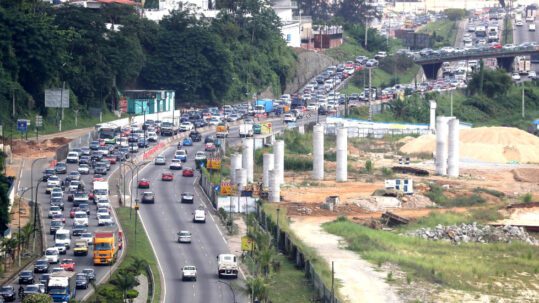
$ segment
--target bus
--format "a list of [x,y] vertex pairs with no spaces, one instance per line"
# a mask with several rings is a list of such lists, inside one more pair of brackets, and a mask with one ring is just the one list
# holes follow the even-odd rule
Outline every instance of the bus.
[[115,143],[115,139],[120,133],[121,135],[121,128],[122,127],[111,124],[104,124],[103,126],[102,124],[98,130],[98,133],[99,139],[104,139],[106,144],[113,144]]

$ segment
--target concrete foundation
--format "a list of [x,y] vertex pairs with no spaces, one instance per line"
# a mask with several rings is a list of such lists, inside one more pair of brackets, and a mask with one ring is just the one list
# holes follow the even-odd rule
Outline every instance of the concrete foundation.
[[274,170],[274,164],[275,160],[274,158],[274,154],[264,154],[263,157],[263,178],[262,180],[264,189],[265,188],[269,188],[270,184],[269,177],[269,171]]
[[429,101],[430,105],[430,118],[429,129],[433,132],[435,132],[436,128],[436,109],[437,105],[436,101],[432,100]]
[[278,172],[275,170],[269,170],[269,179],[270,185],[269,198],[269,202],[280,202],[280,184],[278,178]]
[[276,140],[273,146],[274,146],[273,150],[274,154],[274,170],[276,171],[277,177],[276,176],[278,183],[279,181],[279,185],[284,184],[284,156],[285,150],[284,141],[282,140]]
[[448,117],[437,117],[436,120],[436,165],[435,163],[436,170],[436,174],[443,176],[447,175],[448,146]]
[[454,119],[449,120],[448,131],[448,164],[447,173],[449,177],[459,177],[460,148],[460,123],[459,119],[454,118]]
[[337,149],[336,154],[337,158],[336,169],[336,182],[347,182],[347,156],[348,148],[347,144],[348,130],[347,128],[339,128],[337,134],[337,143],[336,141]]
[[251,184],[254,180],[254,143],[252,138],[245,138],[247,139],[243,139],[242,146],[242,166],[245,170],[246,168],[247,178],[247,182]]
[[236,169],[236,182],[235,184],[240,186],[241,189],[247,185],[247,173],[246,169],[242,168],[238,169]]
[[233,184],[237,184],[238,180],[236,177],[236,170],[242,168],[242,154],[236,153],[231,156],[231,168],[230,172],[231,176],[231,180]]

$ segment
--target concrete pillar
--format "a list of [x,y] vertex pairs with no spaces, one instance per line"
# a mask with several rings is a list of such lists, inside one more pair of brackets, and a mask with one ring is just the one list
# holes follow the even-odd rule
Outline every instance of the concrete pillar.
[[274,164],[275,160],[274,158],[274,154],[267,153],[269,154],[263,154],[263,187],[265,188],[269,188],[270,184],[269,179],[269,172],[270,170],[274,170]]
[[454,119],[449,120],[448,131],[448,167],[447,171],[449,177],[459,177],[460,145],[460,123],[459,119],[454,118]]
[[298,126],[298,130],[299,134],[305,134],[305,128],[303,124]]
[[238,153],[236,153],[231,156],[231,182],[232,180],[233,184],[238,184],[236,183],[240,180],[236,177],[236,170],[242,168],[242,154]]
[[318,180],[324,180],[324,125],[320,124],[316,124],[313,129],[313,179]]
[[437,105],[436,101],[432,100],[429,101],[430,105],[430,118],[429,129],[434,132],[435,132],[436,128],[436,124],[435,126],[436,120],[436,111]]
[[238,168],[240,169],[236,169],[236,183],[234,184],[238,185],[239,184],[241,188],[244,188],[247,184],[247,173],[246,169],[242,168]]
[[347,128],[339,128],[337,134],[337,140],[336,144],[337,148],[336,153],[337,158],[336,169],[336,182],[347,182],[347,151],[348,153],[347,142],[348,132]]
[[277,180],[280,186],[280,184],[284,184],[284,156],[285,150],[284,141],[282,140],[276,140],[273,146],[274,146],[274,169],[276,172],[277,176]]
[[447,170],[448,148],[448,117],[440,116],[436,118],[436,165],[435,163],[436,169],[436,174],[444,176],[447,175]]
[[247,170],[246,171],[247,177],[247,182],[251,184],[254,180],[254,142],[252,138],[245,138],[247,139],[243,139],[243,144],[242,149],[243,153],[242,158],[242,167]]
[[278,178],[278,173],[275,169],[273,170],[269,170],[270,191],[269,192],[269,202],[280,202],[280,184]]

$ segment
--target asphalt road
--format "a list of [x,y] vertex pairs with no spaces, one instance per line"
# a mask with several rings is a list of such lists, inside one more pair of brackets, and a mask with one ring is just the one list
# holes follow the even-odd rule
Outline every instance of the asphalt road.
[[[157,166],[151,163],[139,171],[139,178],[145,178],[151,181],[150,191],[155,192],[155,204],[141,204],[139,212],[144,226],[158,258],[164,279],[165,302],[224,302],[233,302],[233,295],[228,285],[219,282],[217,274],[217,254],[229,252],[223,233],[219,228],[218,218],[210,207],[203,193],[194,187],[199,172],[195,172],[195,177],[183,177],[180,170],[174,173],[174,182],[161,181],[161,173],[168,170],[168,164],[177,147],[171,146],[161,153],[167,157],[167,166]],[[197,269],[198,280],[194,282],[181,282],[181,268],[185,265],[195,265]],[[188,152],[188,159],[183,167],[194,167],[194,156],[197,150],[203,150],[203,142],[195,142],[193,147],[185,147]],[[241,281],[227,280],[220,280],[234,285],[236,302],[247,302],[246,294],[240,289]],[[192,222],[194,210],[200,207],[207,208],[206,224],[196,224]],[[189,230],[192,234],[192,244],[177,244],[177,233],[181,230]],[[193,204],[180,204],[180,196],[182,192],[190,192],[195,194],[195,200]],[[228,142],[231,146],[240,142],[237,126],[230,130]],[[273,121],[273,128],[278,129],[283,127],[282,121]],[[136,180],[134,180],[131,187],[132,192],[136,193]],[[310,120],[316,120],[316,115],[312,115]],[[139,190],[139,198],[144,190]]]
[[[94,268],[96,275],[96,283],[102,281],[106,275],[111,275],[111,266],[93,266],[92,258],[93,254],[92,246],[89,247],[89,251],[87,256],[74,256],[72,247],[78,237],[72,237],[71,242],[71,248],[67,251],[65,255],[60,255],[60,260],[64,258],[70,258],[75,260],[76,264],[75,272],[79,272],[86,268]],[[38,189],[37,201],[42,214],[43,230],[46,236],[46,242],[43,246],[46,248],[54,245],[54,236],[49,233],[51,219],[48,218],[50,195],[45,193],[46,182],[41,182]],[[23,171],[21,176],[19,188],[29,187],[33,184],[35,187],[37,183],[41,178],[43,170],[48,167],[49,158],[35,161],[33,169],[33,176],[30,175],[30,170]],[[88,232],[93,232],[101,230],[112,230],[117,231],[116,218],[113,214],[115,224],[112,226],[97,226],[96,207],[91,200],[89,203],[91,211],[89,217],[89,221]],[[65,229],[71,229],[74,220],[69,217],[69,212],[72,206],[72,202],[67,202],[67,193],[65,193],[64,200],[65,207],[63,213],[66,217]],[[87,192],[92,189],[93,175],[82,175],[81,179],[84,183]],[[84,298],[90,291],[90,287],[87,289],[79,289],[76,296],[77,300]],[[78,164],[68,164],[68,172],[77,170]],[[117,164],[111,166],[111,168],[106,177],[107,178],[120,166]],[[18,287],[18,282],[17,277],[9,283]],[[31,192],[29,189],[23,197],[29,199]],[[41,274],[35,274],[37,284]],[[55,264],[51,264],[50,269],[60,265]],[[64,179],[67,175],[59,175],[60,179]],[[27,269],[33,270],[33,263]],[[137,153],[131,155],[136,155],[142,153],[142,149]],[[30,183],[33,177],[34,181]]]
[[[525,22],[523,26],[517,27],[513,18],[513,43],[516,45],[526,42],[539,42],[539,23],[537,19],[536,19],[535,23],[538,30],[530,32],[528,29],[528,22]],[[535,63],[532,63],[531,69],[539,73],[539,64]],[[524,79],[528,77],[522,77]]]

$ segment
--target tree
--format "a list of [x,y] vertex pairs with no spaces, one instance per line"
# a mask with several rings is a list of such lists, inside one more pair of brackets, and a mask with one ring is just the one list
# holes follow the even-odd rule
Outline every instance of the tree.
[[374,168],[374,164],[371,160],[367,160],[365,164],[365,169],[368,174],[369,172],[369,174],[373,172]]
[[259,276],[253,277],[248,277],[245,282],[246,286],[246,292],[254,299],[256,298],[262,302],[266,302],[268,298],[269,285],[268,281],[265,277]]
[[138,275],[144,272],[144,271],[148,265],[148,262],[145,260],[141,258],[137,257],[132,257],[132,261],[130,264],[129,269],[131,269],[134,273],[134,274]]
[[22,303],[51,303],[53,302],[52,297],[47,294],[33,294],[31,295],[25,296],[23,300],[22,299]]
[[29,223],[21,228],[21,238],[23,246],[23,250],[29,247],[28,246],[28,245],[30,238],[34,231],[34,225]]
[[132,272],[128,271],[129,270],[121,269],[123,270],[119,270],[115,277],[110,283],[116,286],[121,292],[124,299],[126,298],[126,295],[127,291],[138,285],[138,283],[135,277]]
[[468,85],[471,94],[484,94],[491,98],[497,96],[505,96],[511,87],[512,83],[510,76],[503,70],[499,69],[493,70],[484,69],[483,72],[474,73]]

